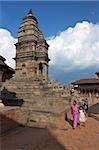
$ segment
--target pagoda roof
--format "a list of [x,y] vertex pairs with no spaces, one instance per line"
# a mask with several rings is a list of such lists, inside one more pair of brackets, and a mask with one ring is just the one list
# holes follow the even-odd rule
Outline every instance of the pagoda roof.
[[12,68],[8,66],[5,62],[6,59],[2,56],[0,54],[0,66],[1,66],[7,69],[7,71],[11,71],[9,72],[15,73],[15,69]]
[[13,73],[15,73],[15,69],[11,68],[12,67],[7,66],[8,68],[6,69]]
[[73,82],[72,83],[72,84],[77,85],[92,84],[99,84],[99,78],[86,78],[88,79],[83,79],[77,80]]
[[1,59],[0,62],[0,66],[6,66],[6,65]]
[[6,59],[2,56],[0,54],[0,66],[6,66],[5,61]]
[[94,73],[99,77],[99,72]]
[[0,54],[0,60],[2,60],[4,62],[6,59],[2,56]]

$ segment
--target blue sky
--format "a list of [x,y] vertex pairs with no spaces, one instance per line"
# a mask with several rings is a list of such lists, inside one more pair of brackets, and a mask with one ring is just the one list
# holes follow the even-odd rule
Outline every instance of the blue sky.
[[83,2],[85,1],[79,2],[75,2],[62,1],[64,2],[58,1],[59,2],[53,1],[55,2],[49,1],[43,1],[39,2],[31,1],[20,1],[22,2],[16,1],[1,1],[1,14],[0,16],[1,24],[0,26],[9,30],[10,30],[14,37],[17,37],[17,34],[19,26],[21,22],[22,17],[26,15],[29,9],[32,8],[34,15],[37,17],[39,24],[40,27],[44,33],[45,37],[48,37],[56,34],[59,32],[64,30],[70,26],[75,26],[76,23],[83,20],[86,20],[94,23],[99,22],[99,3],[98,1],[94,2],[95,1],[89,2]]
[[[42,30],[45,36],[45,38],[52,37],[53,35],[54,39],[53,42],[49,42],[55,45],[57,48],[57,38],[60,37],[65,43],[65,39],[68,40],[65,36],[70,36],[67,29],[71,27],[73,31],[72,30],[71,35],[75,30],[79,30],[80,26],[82,28],[84,32],[86,35],[85,26],[90,32],[91,37],[93,33],[93,30],[97,31],[98,29],[99,28],[94,25],[99,25],[99,1],[73,1],[75,2],[63,1],[34,1],[0,1],[0,5],[1,9],[0,14],[0,27],[9,31],[13,37],[13,38],[17,38],[18,30],[19,27],[23,17],[27,14],[30,8],[32,9],[34,15],[37,19],[38,20],[40,29]],[[82,67],[82,64],[79,63],[79,67],[75,67],[71,69],[68,71],[64,69],[62,70],[62,66],[64,67],[61,60],[61,65],[56,62],[53,66],[53,64],[50,65],[50,76],[64,83],[69,83],[74,80],[87,77],[91,77],[94,76],[94,71],[99,71],[99,67],[95,64],[93,58],[93,63],[90,64],[88,60],[89,67],[87,64],[87,67],[85,66]],[[99,43],[98,38],[98,33],[97,36],[93,38],[94,43],[97,42],[97,44]],[[64,65],[66,63],[70,64],[70,60],[67,61],[69,62],[63,61]],[[61,45],[60,54],[62,51],[62,49],[66,50]],[[64,36],[60,36],[62,32],[64,32]],[[59,53],[58,49],[55,54],[55,55]],[[51,55],[52,53],[52,49],[53,51],[55,50],[51,48]],[[99,62],[98,57],[97,56],[97,62]],[[89,58],[90,56],[90,49],[89,51]],[[87,41],[91,44],[91,41]],[[73,40],[72,37],[69,38]],[[97,49],[93,50],[92,51],[92,52],[96,50]],[[63,58],[65,59],[63,60],[67,59],[69,58]],[[90,31],[89,29],[88,27],[90,27]],[[87,34],[88,38],[91,38],[88,36]],[[64,46],[68,46],[68,43],[67,45]],[[95,28],[92,27],[95,26]],[[82,24],[77,24],[80,23]],[[71,61],[73,60],[72,58]]]

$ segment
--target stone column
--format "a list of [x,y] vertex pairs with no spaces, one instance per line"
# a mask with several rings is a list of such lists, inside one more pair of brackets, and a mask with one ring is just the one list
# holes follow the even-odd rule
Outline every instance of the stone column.
[[97,93],[95,93],[96,100],[95,103],[98,103],[99,101],[99,94]]
[[91,94],[92,100],[92,104],[94,104],[94,92],[93,90]]
[[40,79],[43,80],[43,65],[42,63],[42,68],[40,70]]
[[45,79],[45,67],[44,69],[45,65],[43,64],[42,63],[43,68],[42,73],[42,79]]
[[36,79],[37,69],[34,65],[34,81]]
[[94,89],[92,93],[93,105],[95,102],[95,90]]
[[89,105],[92,105],[93,101],[92,100],[92,95],[90,91],[89,92]]
[[46,66],[46,81],[48,81],[48,66]]
[[39,79],[39,64],[37,64],[37,71],[36,78]]

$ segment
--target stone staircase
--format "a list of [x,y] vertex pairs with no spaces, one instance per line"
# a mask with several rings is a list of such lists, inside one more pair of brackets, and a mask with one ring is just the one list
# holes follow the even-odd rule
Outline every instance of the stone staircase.
[[4,89],[6,89],[10,94],[10,92],[12,93],[12,97],[8,95],[8,99],[10,99],[12,98],[13,101],[13,96],[15,92],[17,98],[19,99],[23,99],[24,102],[22,106],[26,107],[30,107],[34,108],[37,107],[45,109],[48,108],[48,109],[57,108],[64,107],[65,104],[65,107],[68,103],[69,102],[65,99],[67,98],[61,97],[61,95],[60,91],[56,92],[57,91],[53,91],[53,89],[49,87],[48,86],[47,84],[39,81],[27,80],[22,80],[24,81],[20,80],[12,79],[10,80],[8,80],[4,83],[3,84]]
[[7,80],[7,81],[3,83],[1,95],[1,97],[5,98],[6,100],[14,103],[16,98],[17,101],[23,100],[23,102],[21,108],[26,109],[27,123],[24,124],[27,124],[29,126],[38,126],[36,127],[43,125],[45,126],[49,124],[54,124],[59,116],[62,115],[65,109],[68,110],[69,108],[69,101],[65,98],[61,96],[61,92],[59,91],[55,91],[50,87],[48,87],[48,84],[40,81],[34,81],[31,79],[18,80],[14,78],[10,79],[12,80]]

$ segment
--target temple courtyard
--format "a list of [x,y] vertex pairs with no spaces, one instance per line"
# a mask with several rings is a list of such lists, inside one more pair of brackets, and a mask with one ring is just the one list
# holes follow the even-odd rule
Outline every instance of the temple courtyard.
[[[16,65],[15,70],[8,66],[5,62],[6,59],[0,55],[0,119],[0,150],[99,150],[99,72],[97,72],[97,78],[87,79],[83,79],[76,81],[72,83],[73,85],[66,86],[62,84],[57,81],[50,79],[49,74],[49,62],[51,61],[48,55],[48,50],[49,46],[41,30],[38,25],[38,22],[31,9],[30,9],[28,13],[23,17],[18,31],[18,40],[16,44],[14,44],[16,49],[16,54],[14,58]],[[72,102],[76,99],[80,105],[82,98],[88,98],[88,102],[90,107],[88,114],[87,120],[85,126],[79,126],[74,130],[72,127],[72,120],[70,112],[70,107]],[[68,117],[67,122],[65,119],[65,109]]]
[[[11,130],[9,130],[1,134],[0,144],[1,146],[0,150],[98,150],[99,148],[99,104],[98,104],[94,106],[96,107],[91,108],[91,111],[88,118],[87,119],[86,125],[84,128],[83,126],[81,127],[78,126],[74,131],[72,128],[70,118],[71,117],[69,113],[68,116],[69,120],[68,122],[64,120],[64,116],[62,116],[59,120],[57,128],[56,129],[53,125],[52,127],[40,128],[28,127],[20,126],[20,125],[15,128]],[[12,124],[13,120],[9,120],[9,124],[11,122]]]

